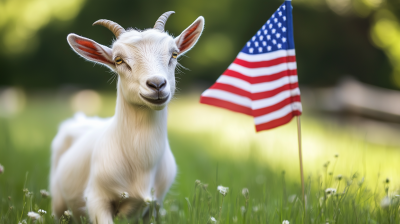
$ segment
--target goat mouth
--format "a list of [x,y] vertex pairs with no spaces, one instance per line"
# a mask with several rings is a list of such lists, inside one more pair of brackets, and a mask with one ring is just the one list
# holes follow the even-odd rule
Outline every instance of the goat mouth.
[[140,96],[148,102],[153,104],[160,105],[166,102],[169,98],[169,94],[164,98],[157,97],[159,98],[155,99],[152,99],[147,97],[140,93]]

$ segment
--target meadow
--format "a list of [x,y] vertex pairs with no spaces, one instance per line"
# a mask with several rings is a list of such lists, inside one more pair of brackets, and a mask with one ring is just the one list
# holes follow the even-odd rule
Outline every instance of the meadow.
[[[146,220],[138,219],[138,223],[283,223],[334,223],[399,223],[400,152],[398,147],[392,144],[377,143],[372,140],[383,133],[372,132],[345,122],[326,118],[306,109],[302,118],[304,168],[306,183],[306,204],[302,202],[300,185],[296,126],[295,121],[270,131],[255,133],[253,122],[251,117],[204,105],[198,103],[199,94],[185,94],[181,93],[169,105],[169,134],[170,144],[179,168],[178,177],[165,199],[163,208],[151,203],[150,208],[156,216],[151,216]],[[24,108],[18,113],[0,117],[0,164],[4,167],[4,171],[0,176],[0,223],[31,223],[35,221],[27,216],[29,211],[37,212],[41,209],[47,212],[35,223],[66,223],[70,221],[67,214],[59,220],[54,220],[51,215],[50,197],[41,194],[40,189],[48,190],[48,180],[50,164],[50,143],[56,132],[59,123],[74,114],[71,104],[71,95],[50,92],[28,94]],[[111,93],[101,93],[101,106],[97,113],[100,116],[112,116],[114,109],[115,94]],[[120,217],[114,220],[118,223],[132,223],[136,221]],[[217,190],[218,186],[229,187],[227,192]]]

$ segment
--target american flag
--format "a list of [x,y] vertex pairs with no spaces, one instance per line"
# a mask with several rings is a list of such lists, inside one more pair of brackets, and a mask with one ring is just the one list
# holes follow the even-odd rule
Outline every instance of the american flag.
[[297,70],[294,41],[293,36],[292,13],[291,0],[286,0],[262,27],[246,44],[232,64],[228,68],[209,89],[202,93],[200,100],[201,103],[220,107],[253,116],[257,131],[267,130],[290,122],[293,117],[301,115],[302,109],[298,84]]

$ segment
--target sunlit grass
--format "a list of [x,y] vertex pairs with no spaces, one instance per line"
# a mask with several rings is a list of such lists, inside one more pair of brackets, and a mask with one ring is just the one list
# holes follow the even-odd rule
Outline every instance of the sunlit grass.
[[[220,223],[282,223],[283,219],[294,223],[399,223],[398,203],[399,165],[400,152],[392,147],[370,143],[367,136],[376,133],[365,133],[361,130],[350,126],[342,126],[331,121],[317,118],[306,111],[302,117],[303,133],[303,153],[305,169],[307,200],[306,212],[304,217],[299,175],[296,126],[294,122],[276,129],[255,134],[253,120],[249,117],[198,103],[198,95],[177,96],[169,108],[169,140],[179,168],[177,180],[166,197],[164,206],[158,216],[149,219],[154,223],[212,223],[212,216]],[[52,223],[49,198],[41,198],[40,189],[47,189],[50,158],[49,146],[60,122],[73,114],[70,97],[51,95],[45,97],[32,95],[27,98],[27,105],[24,111],[11,117],[0,119],[0,164],[4,165],[4,173],[0,175],[0,223],[17,223],[25,219],[31,223],[27,215],[28,211],[46,210],[45,223]],[[115,94],[103,94],[99,116],[112,116],[114,109]],[[222,195],[216,190],[219,184],[230,188],[222,203]],[[243,187],[249,189],[249,196],[247,200],[242,194]],[[336,194],[328,194],[324,191],[328,188],[336,188]],[[385,196],[390,198],[389,203],[380,207]],[[129,223],[123,217],[117,220],[121,223]],[[26,189],[33,194],[27,197],[23,190]]]

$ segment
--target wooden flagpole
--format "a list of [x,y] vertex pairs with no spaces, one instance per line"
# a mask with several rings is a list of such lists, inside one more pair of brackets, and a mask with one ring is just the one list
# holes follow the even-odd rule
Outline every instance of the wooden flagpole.
[[305,209],[305,202],[306,204],[305,197],[304,181],[303,168],[302,153],[302,149],[301,132],[301,127],[300,116],[296,116],[297,120],[298,136],[298,142],[299,156],[300,168],[301,180],[302,194],[302,198],[304,207]]

